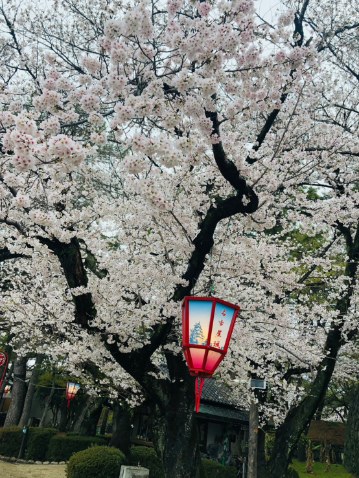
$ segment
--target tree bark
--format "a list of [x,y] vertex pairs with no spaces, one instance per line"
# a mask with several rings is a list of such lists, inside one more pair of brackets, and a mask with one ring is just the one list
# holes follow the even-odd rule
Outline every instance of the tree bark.
[[257,457],[258,455],[257,474],[258,478],[268,478],[268,476],[266,468],[265,445],[265,433],[260,427],[258,430],[258,452]]
[[25,381],[26,377],[26,367],[27,359],[24,357],[20,357],[16,359],[14,366],[14,381],[12,389],[10,406],[5,419],[4,427],[16,426],[19,422],[22,412],[25,398],[26,394],[26,385]]
[[30,416],[33,399],[36,390],[36,386],[38,381],[41,370],[41,364],[43,360],[43,357],[37,357],[33,372],[29,383],[24,403],[22,414],[19,422],[19,426],[22,427],[28,425],[28,423]]
[[106,428],[109,415],[110,410],[109,407],[104,407],[103,410],[103,415],[101,423],[100,434],[103,435],[106,433]]
[[259,424],[258,411],[258,405],[256,402],[252,402],[250,406],[249,421],[249,432],[248,455],[248,478],[257,478],[257,469],[258,447],[258,428]]
[[90,397],[88,397],[86,401],[86,403],[82,408],[81,412],[78,416],[73,426],[73,431],[77,433],[80,433],[82,425],[90,407],[92,403],[93,399]]
[[154,446],[163,464],[164,472],[166,478],[198,478],[200,467],[200,457],[197,438],[198,434],[197,429],[197,424],[194,413],[194,380],[187,379],[187,381],[172,383],[166,391],[166,405],[164,409],[160,409],[157,405],[153,408],[154,426],[153,425],[154,437]]
[[351,393],[351,399],[350,403],[346,431],[344,453],[344,464],[346,468],[349,472],[356,473],[358,474],[359,466],[359,387],[357,384],[353,389]]
[[113,408],[113,424],[112,435],[110,445],[111,446],[118,448],[127,456],[129,455],[131,443],[131,436],[132,430],[131,425],[132,419],[132,415],[129,409],[126,405],[122,405],[118,402],[115,402]]
[[50,407],[53,396],[55,392],[55,383],[54,379],[53,379],[51,388],[50,393],[46,398],[45,402],[45,406],[40,420],[39,427],[44,427],[44,426],[46,422],[47,414]]
[[63,400],[59,408],[60,408],[60,419],[58,427],[60,432],[65,432],[67,428],[67,426],[69,415],[66,401],[64,400]]
[[80,433],[89,436],[96,436],[97,426],[98,422],[102,411],[103,401],[96,400],[89,408],[80,428]]

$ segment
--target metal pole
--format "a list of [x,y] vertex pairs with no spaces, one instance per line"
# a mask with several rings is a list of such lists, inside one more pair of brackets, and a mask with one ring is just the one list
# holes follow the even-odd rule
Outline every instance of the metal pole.
[[259,423],[258,416],[258,403],[252,402],[250,406],[249,425],[249,431],[248,454],[248,471],[247,478],[257,478],[258,446],[258,427]]
[[29,428],[28,426],[24,426],[22,430],[23,435],[22,436],[22,440],[18,456],[18,459],[22,459],[24,457],[27,441],[28,434]]

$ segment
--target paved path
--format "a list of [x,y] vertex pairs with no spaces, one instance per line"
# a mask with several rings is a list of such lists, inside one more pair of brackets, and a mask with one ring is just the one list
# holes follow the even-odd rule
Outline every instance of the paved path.
[[37,465],[15,464],[0,461],[0,477],[5,478],[65,478],[66,476],[65,470],[67,465]]

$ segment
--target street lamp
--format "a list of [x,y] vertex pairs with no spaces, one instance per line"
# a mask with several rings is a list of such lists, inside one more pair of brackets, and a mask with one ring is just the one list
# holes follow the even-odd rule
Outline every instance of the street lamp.
[[211,377],[220,363],[226,355],[233,330],[236,318],[240,309],[239,307],[230,303],[214,297],[197,297],[189,296],[184,298],[182,306],[182,346],[187,364],[191,375],[196,376],[195,391],[195,404],[196,412],[198,412],[200,407],[200,400],[205,379]]
[[80,384],[71,382],[67,382],[66,391],[67,406],[68,410],[70,407],[70,403],[75,397],[77,393],[80,388]]

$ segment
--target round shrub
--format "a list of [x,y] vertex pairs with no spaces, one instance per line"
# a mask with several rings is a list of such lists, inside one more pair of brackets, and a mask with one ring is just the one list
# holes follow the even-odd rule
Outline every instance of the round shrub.
[[130,453],[130,464],[135,466],[139,465],[149,469],[149,478],[164,478],[164,474],[162,465],[161,461],[158,457],[154,449],[143,446],[136,446],[131,448]]
[[119,478],[121,466],[125,463],[125,455],[118,449],[106,446],[95,446],[74,454],[70,459],[67,465],[67,478]]
[[75,453],[86,449],[92,446],[96,445],[100,446],[102,445],[106,445],[106,441],[102,438],[94,437],[90,436],[68,435],[59,434],[52,437],[49,443],[48,450],[47,449],[46,459],[50,461],[66,461]]

